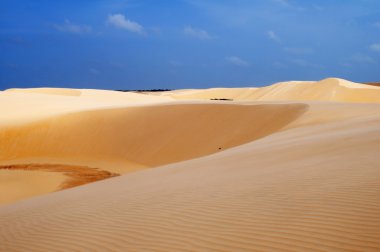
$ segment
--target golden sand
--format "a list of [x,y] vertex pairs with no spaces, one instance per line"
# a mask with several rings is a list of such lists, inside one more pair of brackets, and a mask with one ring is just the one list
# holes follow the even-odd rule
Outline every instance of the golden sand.
[[[32,194],[24,196],[42,195],[0,207],[0,251],[265,251],[380,251],[380,157],[380,88],[336,79],[328,79],[317,82],[287,82],[257,89],[219,89],[174,91],[151,94],[118,93],[110,91],[37,89],[0,92],[0,165],[66,164],[99,168],[108,174],[121,173],[125,175],[52,193],[66,178],[63,171],[46,172],[41,170],[20,171],[19,178],[13,173],[8,180],[0,169],[1,191],[14,191],[20,186],[29,187]],[[233,99],[228,101],[210,100],[215,98]],[[26,106],[18,103],[22,99],[26,99]],[[35,174],[28,177],[23,172]],[[40,189],[33,191],[37,183]],[[9,185],[1,181],[11,181]]]

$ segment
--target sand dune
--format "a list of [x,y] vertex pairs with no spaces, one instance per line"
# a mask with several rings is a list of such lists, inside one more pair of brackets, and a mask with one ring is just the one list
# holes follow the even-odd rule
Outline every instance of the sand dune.
[[81,90],[76,89],[62,88],[26,88],[24,89],[13,88],[5,90],[8,92],[25,93],[27,93],[46,94],[64,96],[81,96],[82,94]]
[[[39,102],[27,107],[19,105],[20,114],[15,108],[16,115],[3,114],[6,118],[0,131],[1,140],[0,149],[0,166],[13,166],[31,164],[45,165],[50,172],[66,173],[58,169],[50,169],[50,165],[69,167],[87,166],[96,168],[116,174],[120,174],[156,166],[185,160],[206,155],[220,151],[263,137],[280,129],[306,111],[307,106],[300,104],[278,105],[187,104],[153,105],[147,103],[139,106],[134,103],[119,104],[109,108],[99,108],[103,103],[91,100],[87,103],[74,102],[65,107],[66,99],[56,100],[51,96],[45,97],[37,96]],[[32,184],[23,191],[26,198],[39,193],[46,193],[60,189],[62,182],[57,180],[54,188],[49,182],[43,192],[40,185],[35,193]],[[46,113],[42,107],[44,101],[55,103],[56,108],[48,107]],[[26,119],[24,110],[29,111],[30,119]],[[0,204],[9,202],[9,199],[0,200]],[[37,98],[32,95],[30,103]],[[13,102],[20,101],[18,95]],[[69,113],[76,107],[78,111]],[[276,119],[276,123],[268,123]],[[88,176],[85,171],[82,176]],[[67,97],[64,92],[63,98]],[[57,95],[56,91],[53,96]]]
[[[49,89],[8,90],[0,93],[0,165],[14,170],[0,169],[0,190],[14,193],[0,198],[5,204],[27,197],[33,198],[0,207],[0,251],[305,251],[380,251],[380,211],[379,196],[380,160],[378,156],[380,143],[380,88],[354,83],[339,79],[328,79],[317,82],[287,82],[257,89],[236,89],[182,90],[150,94],[121,93],[99,90]],[[93,181],[105,174],[124,175],[48,194],[68,186],[68,179],[80,179],[78,183]],[[234,101],[209,101],[214,98],[226,98]]]
[[[50,89],[38,88],[33,89],[12,89],[0,92],[0,126],[12,126],[51,117],[51,116],[64,114],[72,112],[76,112],[97,109],[111,108],[131,106],[141,106],[149,104],[155,104],[168,102],[174,100],[169,97],[157,97],[133,93],[125,93],[113,91],[97,90]],[[78,95],[67,95],[75,92]]]
[[257,88],[209,88],[211,89],[189,90],[185,90],[178,92],[172,93],[174,92],[165,92],[169,96],[180,100],[185,99],[200,99],[204,100],[219,99],[243,100],[249,100],[253,93],[259,89]]
[[227,89],[217,88],[202,90],[191,90],[180,93],[168,93],[168,95],[176,99],[204,99],[223,98],[237,100],[262,101],[322,101],[345,102],[380,102],[380,88],[374,86],[356,83],[341,79],[335,78],[329,78],[318,82],[304,81],[295,81],[278,83],[262,88],[241,88]]
[[289,82],[281,83],[259,89],[252,98],[261,101],[275,100],[300,101],[304,100],[311,101],[323,101],[346,102],[380,102],[380,88],[368,85],[355,83],[340,79],[330,78],[317,82],[306,82],[302,83],[296,82]]
[[68,162],[81,164],[81,160],[92,161],[91,165],[107,159],[107,167],[90,166],[104,169],[121,174],[137,167],[127,167],[127,164],[137,164],[144,167],[150,167],[189,159],[209,154],[248,142],[275,132],[296,118],[306,110],[307,106],[300,104],[245,105],[213,104],[178,104],[174,105],[149,106],[94,110],[67,114],[52,117],[48,119],[22,125],[0,129],[2,140],[0,147],[0,158],[3,162],[10,160],[14,163],[28,158],[36,160],[40,157],[39,163],[49,163],[43,158],[49,158],[60,164]]
[[[0,208],[0,216],[5,217],[0,232],[3,248],[21,251],[33,245],[34,251],[45,251],[53,247],[58,250],[82,250],[139,251],[143,250],[162,251],[238,250],[247,251],[374,251],[380,250],[380,206],[377,201],[380,191],[378,180],[380,175],[378,153],[380,146],[380,112],[374,114],[370,116],[365,115],[289,129],[232,149],[202,158],[143,171],[51,194]],[[326,114],[329,109],[328,103],[325,107]]]

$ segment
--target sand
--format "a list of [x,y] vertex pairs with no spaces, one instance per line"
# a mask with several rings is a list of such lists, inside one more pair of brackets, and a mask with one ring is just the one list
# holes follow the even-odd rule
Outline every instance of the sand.
[[[291,82],[250,90],[244,95],[244,89],[231,90],[231,101],[212,101],[208,98],[228,98],[228,89],[206,90],[188,90],[149,95],[130,100],[114,102],[110,93],[108,98],[82,97],[75,92],[44,90],[44,94],[20,90],[0,93],[0,97],[11,93],[17,103],[18,95],[28,95],[30,104],[45,97],[47,103],[53,102],[60,109],[37,113],[36,118],[23,116],[23,109],[41,111],[37,105],[31,108],[14,108],[22,115],[3,115],[0,130],[0,164],[15,165],[31,163],[82,165],[124,175],[52,193],[63,180],[60,176],[56,181],[43,178],[46,174],[64,176],[56,172],[26,171],[35,175],[29,179],[20,172],[20,184],[46,184],[45,190],[33,193],[40,196],[0,206],[0,251],[126,251],[380,251],[380,245],[380,175],[378,151],[380,147],[380,107],[379,88],[337,79],[329,79],[318,82]],[[4,192],[17,187],[17,177],[12,175],[13,186],[1,185]],[[77,98],[76,103],[65,107],[66,98]],[[65,97],[62,101],[54,101],[53,97]],[[187,93],[188,97],[177,97]],[[102,91],[95,91],[99,97]]]
[[67,179],[62,173],[58,173],[39,171],[33,171],[18,169],[1,169],[2,167],[0,165],[0,205],[12,203],[18,201],[22,199],[29,198],[34,196],[56,191],[61,184]]
[[218,98],[222,98],[236,100],[261,101],[330,101],[334,102],[379,103],[380,101],[380,88],[375,86],[356,83],[341,79],[335,78],[329,78],[317,82],[307,81],[294,81],[277,83],[263,88],[235,88],[231,89],[215,88],[203,90],[189,90],[173,94],[168,92],[169,96],[178,99],[202,99],[208,100]]
[[0,165],[0,190],[6,193],[0,194],[0,205],[4,204],[8,204],[25,198],[29,198],[33,196],[65,189],[78,186],[108,178],[118,176],[119,174],[88,167],[63,165],[41,164],[26,164],[24,165]]

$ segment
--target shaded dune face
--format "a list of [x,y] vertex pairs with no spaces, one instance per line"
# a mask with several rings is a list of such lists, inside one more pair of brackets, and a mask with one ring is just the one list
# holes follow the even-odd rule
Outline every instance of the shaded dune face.
[[74,113],[52,117],[46,120],[0,130],[0,134],[2,141],[0,145],[0,160],[9,160],[42,157],[52,157],[56,159],[69,159],[73,161],[80,159],[105,160],[130,161],[148,166],[155,166],[189,159],[213,153],[258,139],[277,131],[294,120],[307,110],[307,105],[299,104],[264,105],[237,105],[191,104],[189,105],[172,105],[133,107],[122,109],[109,109],[89,111]]

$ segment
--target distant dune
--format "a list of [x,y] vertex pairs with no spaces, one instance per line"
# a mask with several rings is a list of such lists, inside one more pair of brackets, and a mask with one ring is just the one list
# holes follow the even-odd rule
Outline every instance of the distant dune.
[[277,83],[273,85],[261,88],[234,88],[230,89],[226,88],[215,88],[203,90],[190,90],[175,93],[167,92],[168,96],[178,99],[204,99],[223,98],[239,100],[260,101],[325,101],[348,102],[380,102],[380,89],[374,86],[350,82],[342,79],[330,78],[318,82],[302,81],[294,81]]
[[51,88],[13,89],[0,92],[0,191],[5,192],[0,198],[0,251],[380,251],[380,157],[380,87],[356,83],[335,78],[313,82],[284,82],[261,88],[225,88],[178,90],[149,93],[122,92],[102,90]]

